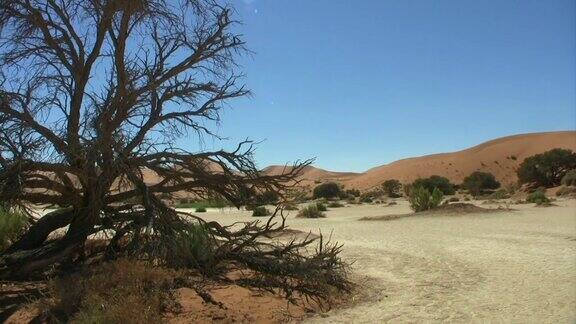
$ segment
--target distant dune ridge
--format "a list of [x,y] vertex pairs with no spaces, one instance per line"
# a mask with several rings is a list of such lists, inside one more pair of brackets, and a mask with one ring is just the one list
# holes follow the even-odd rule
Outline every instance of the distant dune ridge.
[[[404,183],[408,183],[418,178],[439,175],[446,177],[455,183],[461,183],[464,177],[475,171],[486,171],[492,173],[502,184],[508,184],[517,181],[516,170],[519,164],[527,157],[556,148],[564,148],[576,151],[576,131],[562,131],[558,132],[532,133],[504,137],[489,141],[465,150],[449,153],[443,153],[404,159],[370,169],[363,173],[341,172],[333,172],[310,166],[306,169],[301,177],[303,186],[311,186],[318,182],[335,181],[344,185],[348,188],[367,189],[378,186],[387,179],[397,179]],[[268,174],[277,174],[282,172],[283,166],[270,166],[262,170]]]

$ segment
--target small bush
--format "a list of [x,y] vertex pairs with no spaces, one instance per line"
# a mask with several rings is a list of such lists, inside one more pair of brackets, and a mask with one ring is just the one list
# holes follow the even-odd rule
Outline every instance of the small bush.
[[[455,188],[454,184],[450,183],[449,179],[438,175],[434,175],[428,178],[421,178],[414,181],[411,186],[412,188],[420,187],[424,188],[431,192],[436,188],[440,190],[443,195],[453,195],[455,192]],[[410,190],[408,187],[407,191],[410,192]]]
[[47,306],[50,313],[59,320],[55,322],[102,323],[162,323],[162,313],[171,302],[169,290],[175,277],[175,272],[167,269],[155,267],[143,262],[121,259],[115,261],[85,268],[74,274],[52,280],[49,286],[51,301]]
[[543,190],[537,190],[536,191],[532,193],[527,197],[526,201],[530,203],[534,203],[537,205],[545,205],[550,203],[550,199],[547,198]]
[[313,195],[315,199],[320,198],[328,198],[326,199],[339,197],[341,193],[341,189],[339,185],[337,183],[331,182],[327,182],[322,184],[321,184],[314,188],[313,193]]
[[304,218],[322,218],[326,217],[324,213],[320,210],[318,208],[316,204],[312,204],[307,206],[299,211],[297,217]]
[[501,199],[506,199],[510,198],[510,196],[507,189],[500,189],[496,191],[489,195],[488,194],[488,199],[496,200]]
[[347,189],[345,192],[348,197],[359,197],[361,193],[360,192],[358,189]]
[[491,189],[496,189],[500,187],[500,183],[495,179],[494,175],[488,172],[475,171],[463,180],[462,187],[468,190],[473,196],[477,196],[486,190]]
[[391,198],[397,198],[401,196],[400,192],[402,188],[402,184],[398,180],[394,179],[390,179],[383,182],[382,187],[383,190],[386,195]]
[[421,187],[415,187],[411,189],[411,194],[409,198],[409,202],[412,209],[416,212],[428,210],[436,208],[441,203],[443,196],[442,192],[438,188],[434,188],[431,194],[428,189]]
[[222,208],[230,206],[230,203],[223,199],[219,199],[213,198],[215,199],[204,200],[200,200],[196,201],[188,199],[180,199],[178,203],[173,206],[175,208],[180,208],[184,209],[184,208],[188,209],[188,208],[192,209],[201,208]]
[[270,211],[266,208],[263,206],[257,206],[259,207],[255,207],[253,210],[252,216],[257,217],[262,217],[271,215]]
[[265,191],[265,192],[258,194],[254,197],[254,205],[260,206],[261,205],[274,205],[278,202],[280,197],[278,193],[273,191]]
[[565,186],[576,186],[576,169],[575,169],[568,171],[564,176],[561,181],[561,184]]
[[334,201],[336,202],[332,202],[328,204],[328,207],[331,208],[339,208],[344,207],[344,204]]
[[27,217],[23,213],[15,211],[9,211],[0,205],[0,252],[7,248],[23,234],[29,224]]
[[322,212],[327,211],[327,209],[326,205],[322,202],[317,202],[316,205],[317,209]]
[[208,210],[204,207],[199,207],[195,209],[195,211],[200,213],[201,212],[205,212]]
[[167,255],[165,259],[168,260],[168,266],[175,268],[194,268],[209,272],[213,270],[211,266],[213,262],[216,245],[214,239],[207,228],[202,224],[199,223],[195,224],[189,224],[185,229],[178,232],[174,240],[167,246]]

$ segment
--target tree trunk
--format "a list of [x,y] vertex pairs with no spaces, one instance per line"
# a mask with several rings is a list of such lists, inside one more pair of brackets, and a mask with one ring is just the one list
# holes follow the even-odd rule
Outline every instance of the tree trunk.
[[[49,266],[67,259],[71,257],[82,248],[88,236],[94,232],[94,227],[98,220],[101,209],[100,199],[95,198],[94,194],[98,190],[92,190],[85,195],[84,206],[73,211],[47,215],[48,219],[42,223],[44,225],[33,228],[34,232],[29,232],[25,235],[26,239],[21,242],[17,242],[19,248],[11,247],[11,253],[4,253],[0,259],[0,277],[25,277],[34,272],[45,270]],[[43,235],[47,236],[51,232],[49,228],[57,228],[63,224],[65,225],[70,224],[65,236],[55,241],[46,243]],[[32,236],[38,232],[40,236],[36,239]]]
[[3,254],[8,254],[22,250],[28,250],[40,247],[45,241],[50,233],[58,229],[66,226],[70,224],[73,218],[74,213],[72,208],[67,208],[54,211],[45,215],[30,227],[24,235],[17,241],[12,244]]

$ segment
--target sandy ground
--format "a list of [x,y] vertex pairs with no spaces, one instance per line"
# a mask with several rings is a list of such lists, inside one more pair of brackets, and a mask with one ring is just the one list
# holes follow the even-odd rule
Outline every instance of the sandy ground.
[[[397,206],[367,205],[331,209],[325,219],[295,219],[291,214],[288,223],[291,228],[328,234],[332,232],[333,239],[345,244],[344,258],[353,262],[353,272],[368,282],[367,300],[351,308],[334,309],[327,313],[306,320],[312,322],[368,323],[385,321],[398,322],[448,321],[457,322],[494,322],[573,323],[576,319],[576,201],[559,200],[556,207],[541,208],[531,205],[513,205],[514,211],[456,216],[417,216],[388,221],[357,221],[362,217],[410,212],[406,202],[401,201]],[[231,210],[209,210],[203,217],[225,223],[241,220],[251,220],[250,212]]]

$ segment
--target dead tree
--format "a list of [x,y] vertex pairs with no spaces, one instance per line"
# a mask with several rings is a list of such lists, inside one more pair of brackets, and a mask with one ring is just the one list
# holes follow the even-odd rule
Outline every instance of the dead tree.
[[[250,141],[241,142],[234,151],[187,151],[176,146],[176,140],[184,136],[218,137],[210,128],[220,120],[220,111],[229,100],[247,95],[248,91],[241,83],[242,75],[237,73],[236,58],[245,51],[243,39],[232,31],[236,23],[231,16],[231,8],[210,0],[2,0],[0,5],[0,202],[8,206],[26,208],[32,204],[56,206],[62,208],[35,221],[26,234],[0,257],[0,270],[13,274],[27,274],[56,263],[67,262],[82,249],[88,237],[96,233],[111,234],[106,253],[113,254],[120,249],[135,251],[165,251],[161,245],[177,235],[187,224],[186,217],[169,208],[159,197],[182,191],[192,192],[200,197],[216,194],[240,207],[257,192],[272,191],[281,193],[310,161],[298,162],[281,175],[267,176],[259,172],[252,159],[253,147]],[[233,237],[259,237],[271,228],[248,224],[240,234],[213,224],[211,228],[215,235],[228,238],[232,245],[239,243]],[[66,226],[65,236],[47,241],[50,233]],[[158,176],[158,181],[151,183],[144,178],[149,171]],[[234,254],[242,249],[236,247],[226,253],[240,259],[248,257]]]

